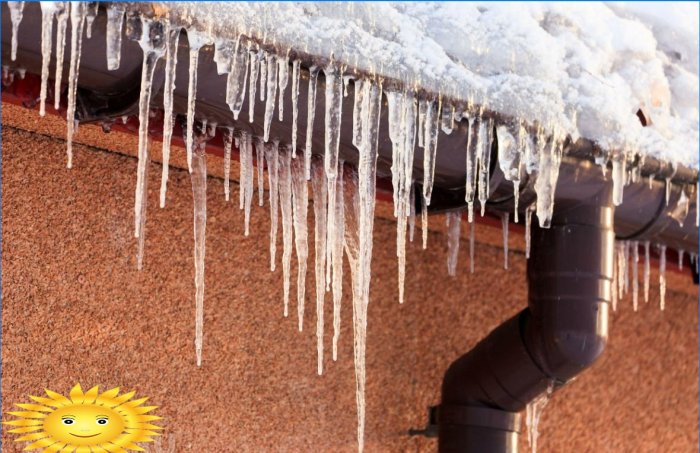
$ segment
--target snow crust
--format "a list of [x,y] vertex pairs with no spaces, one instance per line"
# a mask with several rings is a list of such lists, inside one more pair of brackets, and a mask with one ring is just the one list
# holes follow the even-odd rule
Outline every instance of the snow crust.
[[[589,138],[605,149],[631,151],[698,168],[698,3],[675,2],[575,3],[488,2],[372,3],[205,3],[156,3],[156,9],[169,12],[184,23],[206,24],[206,31],[217,37],[237,37],[240,32],[283,50],[295,49],[382,76],[400,80],[460,100],[472,102],[553,131]],[[640,108],[652,122],[644,128],[636,114]]]

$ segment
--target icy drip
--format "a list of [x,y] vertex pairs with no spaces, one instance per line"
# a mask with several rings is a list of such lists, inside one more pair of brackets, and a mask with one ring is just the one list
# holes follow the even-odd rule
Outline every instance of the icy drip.
[[498,158],[499,166],[506,179],[513,182],[514,196],[514,219],[517,224],[518,220],[518,206],[521,159],[521,154],[518,145],[514,136],[504,125],[497,128],[498,150]]
[[489,119],[481,122],[479,130],[480,140],[479,138],[480,146],[477,151],[478,161],[477,175],[478,193],[478,197],[480,204],[482,218],[485,213],[486,202],[488,198],[489,194],[490,162],[491,154],[491,146],[493,130],[493,120]]
[[192,172],[193,135],[193,131],[195,118],[195,109],[199,53],[202,46],[206,44],[205,40],[200,36],[193,32],[188,31],[189,51],[188,86],[187,112],[186,135],[187,161],[189,172]]
[[[289,63],[288,58],[277,57],[278,69],[278,75],[279,97],[279,121],[283,121],[284,105],[284,95],[286,88],[288,84],[289,76]],[[296,157],[295,148],[294,146],[292,157],[294,160]]]
[[454,277],[456,274],[460,238],[461,216],[460,212],[448,212],[446,216],[447,233],[448,253],[447,261],[448,275]]
[[228,202],[230,199],[230,177],[231,155],[231,151],[233,139],[233,129],[229,127],[223,135],[224,151],[224,190],[225,200]]
[[528,433],[528,444],[530,445],[532,453],[536,453],[537,449],[537,443],[539,435],[538,426],[544,409],[551,398],[553,390],[553,385],[550,383],[545,392],[529,403],[526,407],[526,425]]
[[423,196],[425,204],[429,206],[430,204],[434,179],[438,135],[439,121],[438,115],[441,103],[434,101],[426,101],[426,113],[424,125],[424,144],[423,177]]
[[249,87],[249,108],[248,112],[249,118],[249,122],[253,124],[254,118],[254,110],[256,98],[256,90],[260,65],[257,51],[250,50],[249,53],[250,78]]
[[613,199],[614,206],[619,206],[623,201],[623,195],[626,176],[626,157],[624,153],[620,151],[613,153],[612,160]]
[[297,257],[297,268],[298,272],[297,281],[297,302],[298,324],[299,331],[302,331],[303,327],[306,281],[307,264],[308,256],[308,230],[307,223],[308,201],[308,188],[303,159],[292,159],[291,167],[292,191],[292,211],[293,215],[295,248]]
[[[336,66],[330,65],[324,69],[325,79],[325,145],[324,166],[327,178],[328,190],[328,243],[333,244],[336,239],[335,222],[334,218],[336,210],[335,205],[338,168],[339,142],[342,113],[342,78]],[[331,264],[327,257],[327,267],[326,280],[328,289],[331,279]]]
[[135,205],[134,209],[135,215],[135,237],[139,238],[142,233],[142,216],[145,216],[146,202],[146,169],[148,165],[148,134],[149,108],[152,89],[152,81],[154,72],[158,59],[162,56],[164,49],[164,40],[162,24],[143,18],[141,22],[141,34],[137,39],[143,51],[143,59],[141,81],[141,88],[139,100],[139,135],[137,177],[135,192]]
[[307,179],[310,179],[311,175],[311,162],[312,148],[313,126],[315,118],[315,114],[317,90],[317,84],[319,68],[315,67],[311,67],[309,71],[308,96],[307,101],[307,123],[305,145],[304,152],[305,166]]
[[343,255],[345,228],[345,219],[344,180],[343,181],[344,170],[343,162],[340,162],[336,194],[336,201],[335,205],[336,211],[334,218],[335,224],[335,242],[327,246],[332,247],[331,254],[333,262],[332,271],[333,303],[333,361],[337,360],[338,343],[340,334],[342,291],[343,265]]
[[270,267],[271,271],[275,271],[276,265],[276,246],[278,223],[279,179],[278,166],[279,168],[279,141],[273,141],[273,143],[264,145],[258,141],[258,146],[265,146],[265,159],[268,165],[269,192],[271,229],[270,232]]
[[631,241],[632,253],[632,261],[633,265],[632,268],[633,272],[632,279],[633,309],[636,312],[638,309],[638,272],[639,252],[638,254],[639,243],[635,241]]
[[508,246],[509,224],[509,214],[510,213],[506,212],[501,214],[502,231],[503,241],[503,247],[504,269],[507,270],[508,268]]
[[68,92],[68,102],[66,119],[67,123],[67,168],[72,168],[72,142],[75,129],[75,119],[77,84],[81,53],[82,43],[82,37],[86,13],[86,4],[81,2],[70,3],[71,37],[71,53],[69,69]]
[[52,2],[41,2],[42,18],[41,46],[42,58],[41,80],[40,95],[40,116],[45,116],[45,107],[47,92],[47,88],[52,47],[52,37],[54,16],[56,12],[56,5]]
[[468,140],[466,152],[466,171],[465,194],[465,200],[468,206],[468,221],[473,223],[473,207],[475,198],[476,190],[477,168],[478,154],[481,147],[481,136],[480,132],[482,119],[479,114],[476,117],[472,118],[469,125]]
[[232,59],[230,70],[227,76],[226,97],[226,101],[230,108],[233,114],[234,120],[238,120],[239,115],[245,99],[246,87],[249,65],[248,59],[250,53],[248,48],[244,47],[239,36],[239,38],[236,43],[236,47]]
[[56,61],[55,74],[54,97],[54,107],[57,111],[60,107],[61,87],[61,83],[63,71],[64,57],[66,42],[66,34],[67,22],[69,17],[70,5],[68,2],[62,2],[58,7],[56,15],[57,22],[56,41]]
[[[108,70],[115,70],[119,68],[120,62],[122,35],[123,20],[125,11],[123,6],[118,3],[111,3],[107,8],[106,48],[107,66]],[[179,37],[179,29],[178,34]]]
[[150,165],[150,150],[152,142],[151,138],[147,137],[143,152],[143,159],[145,163],[145,168],[143,173],[142,190],[143,190],[142,199],[139,216],[140,219],[137,255],[137,270],[140,271],[143,269],[143,262],[145,250],[145,232],[147,209],[147,202],[145,194],[147,194],[148,176],[148,169]]
[[534,187],[537,197],[536,207],[539,224],[541,228],[549,228],[553,211],[556,185],[563,151],[561,142],[557,137],[553,136],[546,140],[538,140],[539,161],[538,165],[537,176]]
[[[300,81],[300,60],[296,60],[293,62],[292,73],[292,84],[291,88],[292,104],[292,132],[291,139],[292,153],[296,156],[297,146],[298,116],[299,85]],[[305,176],[308,180],[310,175],[306,171],[306,165],[305,167]],[[279,105],[283,105],[281,101]]]
[[250,228],[250,214],[254,190],[254,178],[253,145],[252,138],[247,132],[242,132],[240,139],[240,173],[239,208],[244,210],[244,235],[248,237]]
[[279,194],[282,223],[283,243],[283,254],[282,258],[283,278],[284,316],[288,316],[289,297],[290,285],[290,276],[293,233],[292,194],[291,155],[286,149],[282,148],[279,151]]
[[659,252],[660,259],[659,264],[659,280],[660,302],[660,309],[665,310],[666,281],[665,273],[666,267],[666,245],[660,245]]
[[531,231],[532,215],[535,209],[534,203],[526,208],[525,215],[525,240],[526,244],[525,249],[526,259],[529,259],[531,250]]
[[258,141],[256,141],[255,148],[256,155],[257,177],[258,199],[258,205],[262,207],[264,204],[264,154],[263,145]]
[[19,25],[21,22],[23,17],[24,1],[17,2],[13,1],[8,2],[8,6],[10,13],[12,27],[11,50],[11,60],[15,61],[17,52],[18,44],[18,37],[17,39]]
[[[324,308],[327,235],[327,190],[325,174],[323,167],[323,163],[319,160],[315,160],[312,164],[312,179],[311,177],[314,211],[314,216],[315,228],[314,232],[315,268],[316,311],[317,321],[316,329],[317,347],[317,371],[320,376],[323,371],[323,358]],[[336,360],[337,354],[335,336],[334,330],[334,337],[333,360]]]
[[[160,207],[164,209],[166,200],[167,184],[169,176],[169,161],[174,119],[173,110],[173,95],[175,87],[177,60],[177,52],[180,34],[180,27],[168,30],[168,37],[166,41],[165,58],[166,56],[165,71],[165,80],[163,90],[163,103],[164,107],[163,128],[162,159],[162,169],[160,193]],[[120,65],[118,59],[116,65]]]
[[389,135],[392,142],[392,181],[394,189],[394,214],[397,218],[397,246],[398,268],[399,303],[403,303],[404,297],[406,254],[406,233],[407,225],[412,219],[411,240],[415,223],[415,188],[412,181],[416,128],[416,101],[412,93],[387,92],[389,127]]
[[470,273],[474,274],[475,260],[474,262],[475,239],[475,224],[473,221],[469,223],[470,227],[469,240],[469,246],[470,268]]
[[644,283],[644,299],[645,303],[648,303],[649,299],[650,275],[650,241],[645,241],[644,246],[644,250],[645,258],[643,275]]
[[197,148],[193,153],[191,178],[193,197],[194,223],[194,250],[195,272],[196,303],[195,324],[195,345],[197,365],[201,367],[203,339],[203,308],[205,284],[204,280],[205,252],[205,235],[207,214],[206,209],[207,171],[206,163],[205,142],[195,144]]
[[269,141],[270,128],[274,112],[275,102],[277,94],[277,78],[278,74],[277,67],[277,57],[273,54],[266,54],[267,66],[267,97],[265,106],[264,127],[264,140],[265,142]]
[[410,204],[408,221],[409,233],[409,241],[413,243],[415,229],[416,219],[416,214],[415,201],[416,191],[415,184],[412,183],[410,193]]

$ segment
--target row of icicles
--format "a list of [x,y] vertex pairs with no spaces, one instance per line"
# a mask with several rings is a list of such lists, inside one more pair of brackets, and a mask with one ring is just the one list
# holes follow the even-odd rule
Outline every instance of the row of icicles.
[[[474,269],[473,205],[478,199],[483,217],[488,194],[490,160],[494,129],[499,143],[498,163],[506,178],[513,183],[515,199],[514,221],[518,222],[518,189],[523,169],[534,177],[537,202],[526,208],[526,254],[529,258],[531,216],[536,211],[540,225],[547,228],[552,216],[554,193],[565,143],[564,133],[545,134],[541,127],[533,138],[522,123],[494,126],[494,119],[483,116],[483,110],[470,105],[462,108],[442,103],[442,98],[418,99],[412,91],[383,91],[381,80],[354,80],[353,130],[352,141],[360,154],[357,169],[344,164],[339,155],[342,98],[348,95],[347,86],[352,78],[344,74],[344,67],[332,61],[322,68],[309,68],[305,147],[298,146],[297,128],[301,61],[260,49],[255,42],[240,36],[236,41],[220,40],[187,30],[189,49],[188,95],[185,134],[188,169],[191,175],[194,205],[196,316],[195,348],[198,367],[202,361],[206,203],[206,142],[218,133],[216,123],[195,122],[198,59],[201,47],[214,44],[218,74],[227,76],[226,101],[237,121],[247,94],[249,101],[248,119],[252,123],[256,98],[265,103],[263,137],[224,127],[224,197],[230,199],[230,161],[233,144],[240,150],[240,207],[245,212],[245,235],[249,234],[250,209],[255,196],[254,183],[257,179],[258,205],[264,205],[264,165],[268,170],[270,217],[270,270],[275,271],[278,217],[281,213],[284,315],[288,316],[292,249],[297,255],[297,311],[299,331],[303,328],[308,249],[308,180],[311,184],[313,200],[317,326],[318,374],[323,374],[324,292],[333,293],[333,360],[337,359],[342,294],[343,252],[351,264],[355,371],[357,388],[358,450],[364,450],[366,329],[371,269],[378,133],[383,94],[387,100],[389,133],[392,144],[392,173],[394,214],[397,219],[397,243],[399,302],[403,304],[406,258],[406,235],[412,242],[416,218],[416,192],[421,190],[422,248],[427,247],[428,213],[433,184],[439,129],[449,135],[458,121],[469,121],[465,183],[470,231],[470,270]],[[142,269],[146,218],[147,171],[150,163],[148,128],[152,81],[158,60],[165,58],[164,113],[160,208],[166,203],[171,138],[174,124],[173,97],[176,82],[177,52],[182,28],[172,20],[157,21],[127,13],[124,4],[112,3],[107,7],[107,69],[114,70],[120,66],[122,30],[126,24],[126,36],[138,42],[144,52],[139,107],[139,140],[134,225],[138,244],[137,267]],[[40,116],[45,114],[54,21],[56,25],[55,109],[59,109],[67,25],[71,31],[67,105],[67,142],[68,168],[72,167],[72,138],[75,132],[76,96],[83,32],[90,38],[92,24],[98,12],[97,2],[42,2]],[[311,148],[319,71],[325,76],[325,131],[323,156],[314,155]],[[289,145],[270,135],[270,126],[277,110],[280,122],[284,115],[282,100],[289,86],[292,100],[292,129]],[[456,272],[461,214],[448,214],[448,273],[454,276]],[[622,186],[627,183],[624,159],[613,158],[613,178],[617,201],[621,202]],[[8,2],[13,26],[12,59],[16,57],[18,27],[21,22],[24,2]],[[413,174],[415,146],[423,148],[423,184],[414,183]],[[506,269],[509,214],[502,214]],[[626,275],[628,267],[617,263],[618,275]],[[661,271],[662,303],[665,285]],[[662,252],[662,270],[666,259]]]

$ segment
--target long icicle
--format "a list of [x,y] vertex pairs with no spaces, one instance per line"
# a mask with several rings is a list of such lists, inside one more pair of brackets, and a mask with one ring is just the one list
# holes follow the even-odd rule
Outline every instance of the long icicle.
[[191,180],[193,196],[194,228],[194,248],[196,303],[195,318],[195,346],[197,366],[201,366],[203,343],[203,309],[205,285],[204,279],[206,224],[207,217],[206,206],[207,174],[205,143],[203,140],[201,143],[195,142],[196,148],[193,152]]
[[23,16],[23,10],[25,5],[25,1],[11,1],[6,3],[8,3],[8,7],[10,11],[12,32],[11,43],[11,60],[15,62],[17,53],[18,43],[18,27],[22,20]]
[[271,228],[270,233],[270,268],[274,273],[276,266],[276,245],[278,225],[278,221],[279,183],[279,141],[275,140],[270,144],[263,145],[262,142],[258,142],[258,146],[265,146],[265,156],[268,166],[270,213]]
[[308,188],[303,159],[297,158],[291,161],[292,205],[295,247],[297,258],[297,302],[298,328],[301,333],[303,327],[306,283],[306,278],[308,254],[308,229],[307,225],[308,203]]
[[268,143],[271,124],[274,114],[275,101],[276,101],[278,85],[277,81],[278,77],[278,70],[277,57],[271,53],[266,54],[267,80],[267,89],[264,122],[264,141]]
[[264,146],[258,141],[255,142],[257,173],[258,200],[258,204],[261,208],[264,204]]
[[461,213],[459,212],[448,212],[446,215],[447,235],[448,251],[447,263],[448,275],[454,277],[456,274],[460,241]]
[[72,143],[75,130],[75,116],[76,106],[77,84],[80,62],[82,43],[82,38],[86,14],[86,3],[80,2],[70,3],[71,37],[71,51],[69,75],[68,103],[66,116],[67,124],[67,168],[72,168],[72,160],[73,156]]
[[[143,269],[143,263],[145,251],[145,232],[147,209],[147,201],[143,195],[141,206],[141,210],[139,215],[140,219],[137,255],[137,270],[140,271]],[[152,143],[152,139],[149,135],[146,139],[146,143],[143,152],[143,159],[145,163],[145,167],[142,178],[143,178],[142,185],[143,194],[147,194],[148,178],[148,171],[150,164],[150,151]]]
[[56,4],[53,2],[41,2],[42,18],[41,46],[42,58],[41,78],[40,97],[40,108],[39,113],[41,117],[45,116],[45,109],[49,71],[52,48],[52,37],[54,17],[56,10]]
[[249,50],[250,79],[249,82],[249,107],[248,114],[250,123],[253,123],[254,119],[254,110],[256,99],[256,90],[258,78],[260,63],[257,51]]
[[466,170],[465,193],[465,200],[468,206],[468,222],[473,223],[473,208],[475,200],[476,191],[477,169],[478,155],[480,147],[481,135],[479,132],[481,128],[481,116],[477,115],[469,121],[468,141],[466,148]]
[[195,33],[188,33],[189,51],[188,86],[187,113],[186,134],[187,159],[188,169],[192,174],[192,161],[194,133],[195,109],[196,98],[197,80],[198,65],[200,49],[205,44],[205,40]]
[[284,317],[288,316],[291,264],[291,259],[293,243],[292,185],[291,168],[291,155],[288,150],[280,147],[279,154],[279,192],[283,239],[283,254],[282,258],[283,276],[283,285]]
[[340,334],[341,318],[342,289],[343,269],[343,251],[345,239],[345,234],[344,169],[342,160],[339,164],[339,169],[336,194],[336,213],[334,217],[335,222],[336,238],[335,243],[326,245],[332,248],[331,257],[334,262],[332,271],[333,301],[333,361],[337,360],[338,344]]
[[111,2],[107,8],[106,48],[107,68],[111,71],[118,69],[120,65],[123,21],[125,13],[124,5],[117,2]]
[[[169,175],[169,161],[174,118],[173,113],[173,95],[175,87],[177,60],[177,51],[179,42],[180,28],[179,27],[168,30],[166,46],[165,54],[166,58],[165,69],[165,80],[163,90],[163,103],[164,107],[163,128],[162,159],[162,168],[160,194],[160,208],[164,208],[166,203],[167,184]],[[117,67],[119,63],[117,59]]]
[[[315,273],[316,307],[317,324],[316,326],[317,348],[317,371],[320,376],[323,371],[323,352],[324,314],[325,280],[327,236],[327,190],[325,174],[322,161],[319,159],[312,162],[312,187],[314,210],[315,230],[314,234],[315,248]],[[334,346],[333,360],[336,360],[336,350]]]
[[230,199],[230,177],[231,155],[231,151],[233,139],[233,129],[229,127],[223,136],[224,148],[224,190],[225,200],[228,202]]
[[307,179],[310,179],[311,175],[312,137],[313,139],[313,127],[315,118],[315,114],[317,90],[317,84],[319,69],[318,67],[312,66],[309,70],[309,76],[307,106],[307,119],[306,136],[304,152],[305,166]]
[[[324,167],[326,172],[328,187],[328,244],[333,244],[335,240],[335,222],[334,218],[336,210],[335,206],[338,169],[339,143],[342,114],[342,78],[339,69],[332,64],[324,69],[325,79],[325,144]],[[331,282],[331,260],[327,259],[326,285],[329,289]]]
[[[292,70],[292,84],[291,88],[292,106],[292,130],[291,139],[292,153],[296,156],[297,148],[298,115],[299,86],[300,82],[300,60],[294,60]],[[309,176],[305,169],[305,174],[307,180]]]
[[56,39],[56,57],[54,95],[54,107],[57,111],[60,106],[62,73],[63,75],[64,58],[66,42],[66,32],[68,19],[70,15],[70,2],[61,2],[56,13],[57,24]]
[[144,18],[141,25],[142,31],[139,42],[144,54],[143,59],[141,81],[141,89],[139,101],[139,136],[138,157],[134,212],[135,230],[134,236],[138,239],[141,235],[142,217],[145,213],[146,198],[145,175],[148,162],[147,156],[148,138],[149,109],[152,90],[152,81],[157,61],[163,54],[164,48],[162,24]]

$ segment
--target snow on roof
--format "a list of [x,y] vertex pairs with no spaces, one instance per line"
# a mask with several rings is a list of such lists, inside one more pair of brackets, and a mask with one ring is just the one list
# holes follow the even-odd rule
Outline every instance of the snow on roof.
[[[196,17],[198,23],[207,23],[214,36],[246,34],[283,49],[290,48],[339,61],[368,72],[397,79],[462,100],[471,100],[488,108],[570,134],[575,140],[580,136],[593,140],[607,150],[623,149],[698,168],[698,4],[674,2],[642,3],[468,3],[446,2],[414,3],[199,3],[187,2],[161,4],[183,19]],[[644,128],[636,114],[640,108],[652,123]]]

